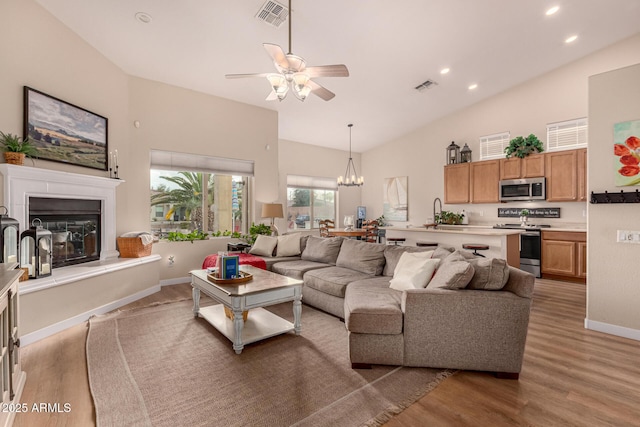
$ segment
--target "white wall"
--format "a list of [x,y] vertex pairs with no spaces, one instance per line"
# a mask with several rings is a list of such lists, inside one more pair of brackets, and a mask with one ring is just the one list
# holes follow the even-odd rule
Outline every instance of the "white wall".
[[[286,191],[287,175],[300,175],[318,177],[328,177],[337,179],[339,175],[344,175],[348,159],[348,151],[337,150],[284,140],[279,141],[280,194],[282,199],[286,202]],[[343,215],[356,215],[357,206],[361,205],[361,189],[368,185],[366,183],[364,187],[339,187],[338,194],[338,204],[339,210],[337,220],[337,226],[342,226]],[[360,154],[352,153],[354,164],[358,173],[362,174],[361,170]],[[286,229],[286,223],[283,219],[278,225],[281,230]],[[383,193],[380,189],[380,198]],[[368,217],[373,218],[369,213]]]
[[[381,191],[384,177],[409,176],[409,223],[416,225],[424,223],[432,214],[434,197],[444,198],[443,170],[446,148],[452,140],[462,147],[466,142],[473,151],[473,161],[479,160],[479,136],[501,132],[510,131],[512,137],[533,133],[546,142],[546,124],[559,121],[588,116],[588,90],[587,79],[591,75],[640,62],[640,34],[518,86],[463,110],[445,117],[395,140],[362,154],[363,174],[367,182],[362,191],[362,202],[374,218],[382,213]],[[496,223],[498,204],[477,204],[471,205],[444,206],[450,210],[471,209],[470,222]],[[585,223],[583,212],[586,208],[586,203],[555,203],[547,205],[561,208],[562,217],[560,221],[568,223]],[[544,204],[530,205],[536,207]],[[438,87],[432,90],[445,89]]]
[[[278,183],[278,159],[277,116],[276,112],[138,78],[128,76],[32,0],[1,1],[0,12],[3,22],[0,46],[0,131],[23,135],[23,86],[26,85],[104,116],[109,120],[109,150],[118,150],[120,159],[120,177],[126,181],[117,188],[117,233],[149,229],[149,150],[153,148],[241,159],[254,160],[256,181],[254,192],[256,203],[253,212],[260,212],[261,203],[275,201],[280,195]],[[21,317],[38,319],[24,322],[24,332],[30,332],[141,292],[163,279],[186,276],[191,266],[199,266],[210,249],[203,244],[203,253],[183,251],[184,257],[178,257],[174,269],[168,269],[164,258],[150,275],[147,268],[126,270],[126,280],[118,279],[116,287],[111,276],[57,287],[26,295],[22,302]],[[37,159],[35,166],[44,169],[60,170],[89,175],[108,176],[108,172]],[[177,255],[176,251],[158,247],[157,253]],[[133,126],[134,120],[140,121],[140,129]],[[84,285],[85,292],[76,291]],[[255,221],[262,220],[254,214]],[[264,149],[269,143],[271,150]]]
[[[640,259],[640,245],[616,243],[616,230],[640,230],[640,204],[590,204],[588,230],[588,274],[587,327],[640,340],[640,316],[637,311],[640,306],[640,280],[637,266]],[[589,80],[589,137],[590,141],[588,153],[589,187],[596,192],[635,191],[638,187],[614,187],[613,124],[640,119],[640,63],[621,69],[593,76]]]

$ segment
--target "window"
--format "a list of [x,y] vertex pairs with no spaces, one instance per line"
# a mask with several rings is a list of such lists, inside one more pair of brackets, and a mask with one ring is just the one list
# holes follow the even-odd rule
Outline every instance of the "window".
[[504,150],[509,145],[510,139],[510,133],[507,132],[480,137],[480,160],[503,158],[505,155]]
[[334,178],[311,177],[292,175],[287,175],[287,211],[288,229],[305,229],[318,228],[319,221],[325,219],[330,219],[335,221],[337,209],[337,184]]
[[248,232],[249,181],[253,174],[253,163],[243,161],[203,156],[167,152],[154,150],[151,154],[150,185],[151,193],[151,231],[159,237],[164,237],[171,231],[189,232],[198,230],[208,233],[231,231],[243,233]]
[[587,118],[581,118],[579,119],[547,124],[547,151],[556,151],[579,148],[587,146],[588,124]]

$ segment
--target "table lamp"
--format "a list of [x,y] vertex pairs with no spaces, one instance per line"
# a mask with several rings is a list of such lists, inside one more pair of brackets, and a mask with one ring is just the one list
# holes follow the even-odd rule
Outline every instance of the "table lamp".
[[262,205],[262,218],[271,218],[271,225],[272,235],[276,236],[279,234],[274,222],[275,222],[275,218],[284,218],[283,211],[283,205],[280,203],[266,203]]

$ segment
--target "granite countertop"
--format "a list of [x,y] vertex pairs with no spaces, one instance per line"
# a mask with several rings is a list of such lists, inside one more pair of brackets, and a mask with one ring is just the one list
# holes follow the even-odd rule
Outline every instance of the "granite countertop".
[[21,276],[23,272],[22,270],[16,269],[18,263],[0,263],[0,294],[4,292],[7,287],[15,280]]

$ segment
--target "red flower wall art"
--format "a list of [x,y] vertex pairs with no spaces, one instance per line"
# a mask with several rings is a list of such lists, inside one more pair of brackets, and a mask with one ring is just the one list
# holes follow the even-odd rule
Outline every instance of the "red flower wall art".
[[631,186],[640,184],[640,120],[631,121],[614,124],[614,150],[615,186]]

